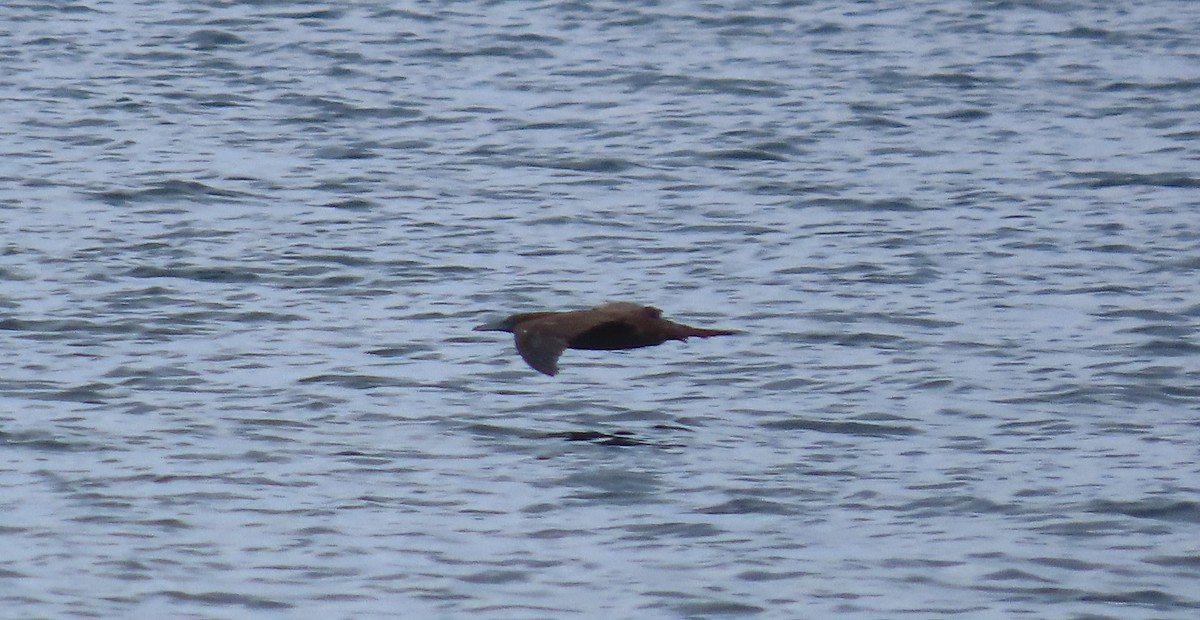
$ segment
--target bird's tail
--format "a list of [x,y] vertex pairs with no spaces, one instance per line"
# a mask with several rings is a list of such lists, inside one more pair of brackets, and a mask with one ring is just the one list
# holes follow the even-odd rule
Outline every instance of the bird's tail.
[[711,329],[691,327],[688,327],[684,335],[686,337],[693,337],[691,336],[706,338],[714,336],[733,335],[741,332],[733,330]]

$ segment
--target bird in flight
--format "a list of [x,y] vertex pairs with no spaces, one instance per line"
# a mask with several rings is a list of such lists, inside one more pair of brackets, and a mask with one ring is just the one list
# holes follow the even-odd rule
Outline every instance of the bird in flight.
[[564,312],[535,312],[515,314],[501,320],[473,327],[474,331],[499,331],[513,333],[518,353],[534,370],[552,376],[558,373],[557,361],[565,349],[596,350],[620,350],[660,345],[669,340],[685,341],[692,336],[705,338],[738,333],[736,331],[693,327],[663,319],[661,309],[628,302],[612,302],[589,309]]

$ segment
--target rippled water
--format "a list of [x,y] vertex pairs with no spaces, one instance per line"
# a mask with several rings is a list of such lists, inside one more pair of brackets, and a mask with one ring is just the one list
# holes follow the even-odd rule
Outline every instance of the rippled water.
[[[1200,4],[1193,2],[609,2],[399,3],[218,2],[6,2],[0,10],[0,210],[5,231],[0,254],[0,529],[0,603],[11,617],[932,618],[1195,618],[1200,567],[1200,191]],[[469,331],[480,320],[508,312],[585,307],[615,298],[654,304],[682,322],[744,330],[743,335],[618,353],[567,351],[556,379],[529,370],[504,335]]]

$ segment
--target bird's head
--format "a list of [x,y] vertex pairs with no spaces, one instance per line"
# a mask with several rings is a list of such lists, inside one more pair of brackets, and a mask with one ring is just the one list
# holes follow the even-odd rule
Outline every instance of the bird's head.
[[472,331],[499,331],[513,333],[515,315],[505,318],[496,320],[476,326]]

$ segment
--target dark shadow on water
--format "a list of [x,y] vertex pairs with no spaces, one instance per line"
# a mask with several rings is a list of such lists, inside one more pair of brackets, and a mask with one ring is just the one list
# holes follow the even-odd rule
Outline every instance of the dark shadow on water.
[[613,446],[629,446],[650,445],[651,442],[640,439],[631,431],[623,431],[607,432],[591,430],[584,430],[580,431],[568,431],[549,433],[545,437],[552,438],[559,438],[574,442],[586,442],[598,445]]
[[[468,425],[467,429],[476,434],[493,438],[517,438],[525,440],[559,440],[568,442],[585,443],[602,446],[619,447],[650,446],[661,448],[684,448],[684,444],[662,440],[657,437],[648,437],[635,431],[622,429],[616,430],[581,429],[558,431],[540,431],[528,429],[476,423]],[[654,425],[648,430],[666,433],[691,430],[684,427],[669,425]]]

